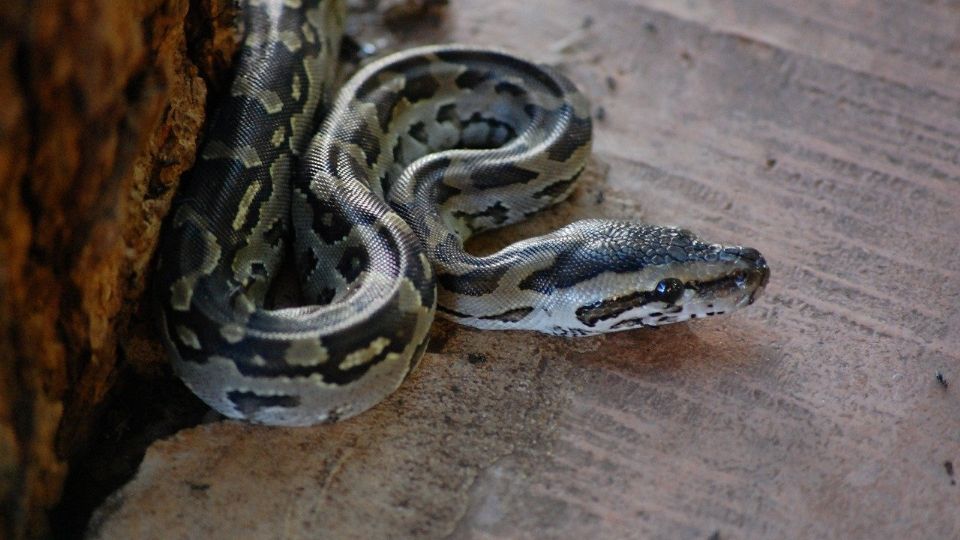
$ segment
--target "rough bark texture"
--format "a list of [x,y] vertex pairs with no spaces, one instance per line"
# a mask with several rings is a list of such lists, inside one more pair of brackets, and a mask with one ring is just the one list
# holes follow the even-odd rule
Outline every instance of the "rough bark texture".
[[[960,529],[959,434],[960,266],[960,10],[953,2],[741,0],[457,0],[444,18],[390,34],[370,29],[371,16],[352,17],[351,30],[382,45],[446,41],[492,44],[561,66],[595,101],[597,159],[574,198],[544,219],[477,242],[478,251],[581,217],[612,216],[683,225],[720,241],[742,241],[763,251],[774,270],[769,290],[757,305],[733,316],[669,328],[577,340],[467,330],[439,321],[421,368],[396,394],[366,414],[338,425],[288,431],[215,420],[152,445],[134,480],[105,501],[90,526],[91,538],[211,537],[702,538],[950,538]],[[74,501],[120,460],[133,467],[142,445],[170,431],[154,427],[193,408],[176,404],[155,415],[128,412],[179,401],[141,303],[151,252],[177,178],[191,161],[207,94],[220,92],[232,49],[226,9],[207,1],[81,2],[0,1],[0,537],[41,536],[73,463],[66,499]],[[59,532],[79,534],[82,511],[62,520]],[[410,18],[405,0],[392,1],[397,17]],[[105,416],[116,430],[89,435]],[[135,379],[117,392],[116,381]]]
[[204,113],[206,87],[191,56],[211,65],[218,55],[211,47],[225,40],[205,39],[211,50],[188,51],[185,30],[209,31],[220,12],[207,3],[167,0],[119,3],[108,0],[27,2],[17,0],[0,4],[0,322],[0,535],[6,539],[48,535],[48,511],[57,503],[70,459],[88,443],[105,397],[118,378],[119,342],[141,298],[158,231],[180,173],[191,164]]

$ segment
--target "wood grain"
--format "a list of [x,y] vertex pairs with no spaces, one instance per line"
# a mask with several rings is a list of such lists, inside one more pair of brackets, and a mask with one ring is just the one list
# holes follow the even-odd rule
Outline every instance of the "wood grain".
[[[773,270],[768,292],[754,307],[726,318],[572,341],[524,333],[476,332],[439,321],[422,368],[395,395],[368,413],[338,425],[290,431],[214,421],[151,446],[136,478],[104,504],[91,526],[91,537],[172,537],[399,538],[950,538],[960,532],[960,490],[944,463],[960,464],[960,160],[960,6],[954,2],[733,0],[676,2],[669,0],[547,1],[461,0],[453,3],[442,25],[405,41],[443,40],[495,44],[562,67],[605,112],[596,127],[596,171],[570,202],[537,223],[508,231],[515,237],[574,217],[613,216],[684,225],[714,240],[749,244],[763,251]],[[952,384],[945,388],[934,378],[939,369]]]

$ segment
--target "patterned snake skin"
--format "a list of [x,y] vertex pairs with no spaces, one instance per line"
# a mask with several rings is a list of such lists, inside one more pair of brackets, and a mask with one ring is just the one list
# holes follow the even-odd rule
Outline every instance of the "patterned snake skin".
[[[458,46],[425,47],[395,54],[366,66],[343,87],[327,111],[345,13],[341,1],[251,0],[243,8],[243,41],[232,88],[211,119],[195,166],[184,180],[162,238],[156,280],[162,332],[177,372],[194,392],[223,415],[269,424],[306,425],[346,418],[367,409],[396,389],[415,367],[425,348],[434,310],[472,327],[498,329],[520,329],[575,336],[654,326],[732,311],[753,302],[768,281],[768,265],[755,249],[704,243],[686,230],[610,220],[585,220],[479,258],[462,247],[471,234],[513,223],[568,197],[590,153],[591,123],[587,101],[570,82],[552,70],[497,51]],[[271,286],[285,259],[299,277],[299,307],[273,306]]]

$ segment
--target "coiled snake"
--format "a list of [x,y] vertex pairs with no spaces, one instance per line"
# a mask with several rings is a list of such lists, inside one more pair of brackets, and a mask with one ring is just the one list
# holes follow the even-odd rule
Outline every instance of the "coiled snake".
[[[222,414],[268,424],[300,425],[332,421],[363,412],[398,387],[423,355],[434,310],[477,328],[530,330],[572,336],[652,326],[728,312],[752,302],[768,280],[768,266],[756,250],[703,243],[687,230],[622,221],[587,219],[481,257],[466,253],[463,242],[472,234],[513,223],[568,196],[590,153],[591,123],[587,101],[567,79],[548,68],[496,51],[460,46],[424,47],[394,54],[364,67],[339,92],[328,112],[325,106],[334,74],[345,13],[341,1],[251,0],[243,7],[243,40],[231,89],[212,117],[194,168],[185,178],[163,233],[156,276],[162,333],[178,374],[195,393]],[[300,275],[301,307],[280,308],[269,305],[271,282],[286,258]],[[320,112],[328,113],[314,136]]]

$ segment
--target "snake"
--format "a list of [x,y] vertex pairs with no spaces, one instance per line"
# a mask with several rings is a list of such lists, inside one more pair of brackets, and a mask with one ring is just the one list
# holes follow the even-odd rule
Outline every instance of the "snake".
[[[757,249],[705,242],[687,229],[614,219],[585,219],[485,255],[472,254],[464,245],[472,235],[516,223],[569,197],[591,154],[592,124],[588,99],[559,71],[493,48],[465,45],[432,45],[400,51],[366,63],[337,90],[335,86],[346,12],[342,0],[247,0],[240,8],[233,78],[207,122],[193,167],[184,175],[162,229],[154,278],[159,330],[176,373],[195,394],[225,417],[272,425],[311,425],[341,420],[367,410],[398,388],[423,357],[435,313],[479,329],[533,331],[571,337],[650,327],[728,313],[754,302],[769,280],[769,267]],[[295,303],[279,302],[278,285],[285,271],[295,285]]]

